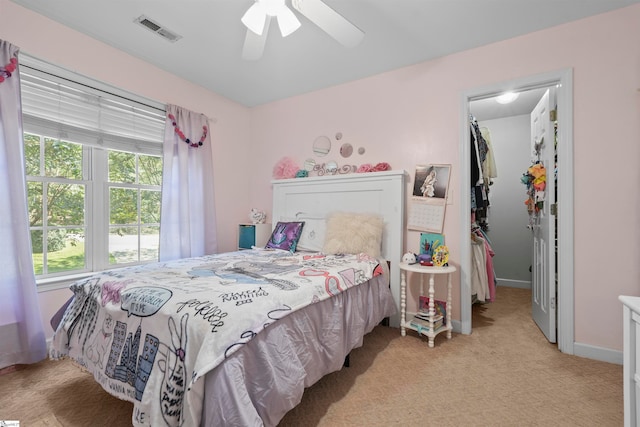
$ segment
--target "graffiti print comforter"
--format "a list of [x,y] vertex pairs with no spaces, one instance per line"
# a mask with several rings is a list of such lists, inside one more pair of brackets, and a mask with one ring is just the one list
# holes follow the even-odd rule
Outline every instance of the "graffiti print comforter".
[[114,396],[134,403],[133,426],[199,426],[204,388],[201,378],[272,323],[288,314],[365,282],[383,271],[377,260],[364,255],[326,255],[255,249],[107,271],[70,285],[74,297],[55,332],[49,356],[56,359],[68,356],[91,372],[102,387]]

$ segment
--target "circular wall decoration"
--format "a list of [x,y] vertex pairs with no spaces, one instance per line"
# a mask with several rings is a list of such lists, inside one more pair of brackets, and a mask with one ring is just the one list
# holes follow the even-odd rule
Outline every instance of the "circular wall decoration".
[[353,152],[353,148],[351,144],[348,143],[344,143],[340,148],[340,153],[342,157],[347,158],[351,156]]
[[313,171],[316,164],[315,160],[310,158],[309,158],[305,160],[304,165],[304,171],[305,169],[308,173],[309,172]]
[[331,142],[329,138],[325,136],[320,136],[316,138],[313,144],[313,150],[316,155],[321,157],[326,155],[330,152],[331,148]]
[[446,245],[439,245],[434,251],[432,255],[432,259],[433,265],[441,267],[448,263],[449,255],[449,251]]

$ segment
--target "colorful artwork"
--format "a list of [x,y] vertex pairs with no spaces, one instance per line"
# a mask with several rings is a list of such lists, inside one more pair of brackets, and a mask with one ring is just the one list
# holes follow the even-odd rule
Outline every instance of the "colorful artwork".
[[445,242],[444,235],[439,233],[421,233],[420,244],[420,253],[425,254],[432,255],[434,250],[439,246],[444,245]]

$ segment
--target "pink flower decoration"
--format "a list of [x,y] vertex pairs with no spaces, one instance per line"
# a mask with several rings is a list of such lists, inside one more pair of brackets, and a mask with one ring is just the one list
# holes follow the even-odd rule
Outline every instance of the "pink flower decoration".
[[366,164],[362,164],[357,170],[356,172],[359,173],[363,173],[370,172],[373,170],[371,165],[367,163]]
[[391,170],[391,168],[389,164],[385,162],[382,162],[377,164],[373,167],[372,171],[386,171]]
[[300,169],[292,159],[288,157],[284,157],[275,164],[273,171],[273,177],[276,179],[282,179],[295,178],[298,170]]

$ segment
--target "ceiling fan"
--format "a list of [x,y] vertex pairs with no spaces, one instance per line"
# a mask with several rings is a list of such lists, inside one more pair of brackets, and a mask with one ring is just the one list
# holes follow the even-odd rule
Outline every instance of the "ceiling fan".
[[[302,25],[293,11],[287,7],[286,0],[255,0],[255,2],[242,17],[241,21],[247,27],[247,31],[243,48],[242,57],[247,60],[257,60],[262,56],[271,20],[276,17],[282,37],[285,37],[297,30]],[[311,21],[345,47],[353,47],[359,44],[365,35],[362,31],[326,4],[321,0],[291,0],[291,4],[294,9]]]

